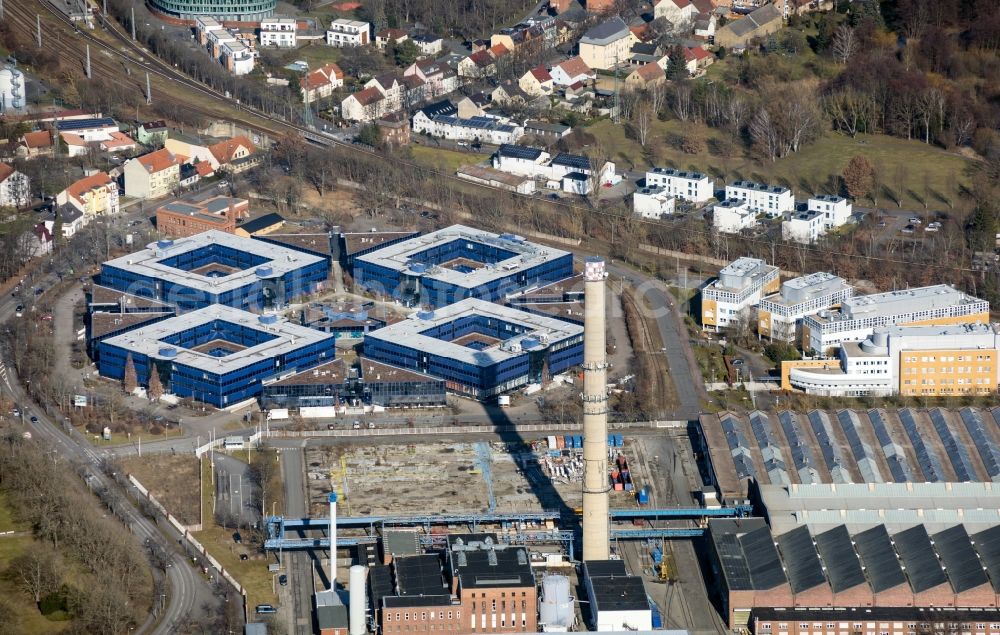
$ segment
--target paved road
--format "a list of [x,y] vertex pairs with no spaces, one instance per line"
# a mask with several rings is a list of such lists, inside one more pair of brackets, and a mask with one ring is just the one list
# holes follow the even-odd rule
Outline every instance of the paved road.
[[216,472],[216,489],[217,501],[216,508],[228,511],[231,518],[238,518],[240,526],[250,526],[261,518],[260,510],[253,504],[253,495],[255,488],[248,475],[248,464],[242,461],[222,453],[214,453],[214,468]]

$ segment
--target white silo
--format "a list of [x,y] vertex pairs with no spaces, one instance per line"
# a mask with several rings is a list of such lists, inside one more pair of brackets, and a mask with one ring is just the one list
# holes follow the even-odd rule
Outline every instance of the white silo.
[[563,575],[548,575],[542,579],[542,600],[539,605],[539,623],[544,632],[566,632],[575,622],[574,600],[570,595],[570,579]]
[[22,110],[25,106],[25,83],[23,73],[10,65],[0,70],[0,111],[4,112],[14,110]]
[[349,573],[349,635],[363,635],[367,632],[366,619],[366,585],[367,567],[360,565],[350,566]]

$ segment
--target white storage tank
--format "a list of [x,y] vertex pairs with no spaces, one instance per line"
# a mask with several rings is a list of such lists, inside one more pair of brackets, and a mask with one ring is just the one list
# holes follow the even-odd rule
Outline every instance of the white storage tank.
[[573,599],[570,595],[570,581],[568,577],[561,575],[548,575],[542,579],[542,600],[540,604],[540,623],[546,631],[567,629],[573,625],[575,620],[574,603]]
[[349,573],[349,635],[363,635],[367,632],[366,619],[366,585],[367,567],[360,565],[350,566]]
[[22,110],[25,106],[25,82],[23,73],[15,68],[10,66],[0,69],[0,111]]

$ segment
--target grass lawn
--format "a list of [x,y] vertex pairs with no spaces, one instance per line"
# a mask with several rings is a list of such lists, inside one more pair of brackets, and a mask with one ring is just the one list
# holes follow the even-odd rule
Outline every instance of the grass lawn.
[[140,481],[166,509],[182,523],[188,525],[200,523],[200,502],[198,489],[191,486],[199,479],[199,460],[191,455],[182,455],[178,456],[160,454],[141,457],[131,457],[123,461],[126,471]]
[[[203,531],[191,533],[246,590],[248,607],[263,603],[279,605],[278,596],[272,592],[272,575],[267,569],[272,560],[269,556],[256,553],[255,548],[246,544],[238,545],[233,541],[233,529],[225,529],[215,524],[212,509],[212,499],[214,495],[214,489],[211,482],[211,470],[208,460],[201,460],[202,467],[203,515],[207,525]],[[247,553],[250,559],[245,561],[239,559],[239,553]]]
[[308,62],[311,69],[314,69],[331,62],[336,62],[340,60],[342,51],[338,48],[324,45],[317,42],[310,45],[304,46],[288,53],[285,57],[288,61],[287,63],[298,60],[304,60]]
[[412,145],[411,149],[414,159],[422,163],[453,173],[462,165],[470,165],[478,163],[485,159],[487,155],[468,152],[462,152],[422,145]]
[[0,491],[0,532],[15,531],[24,529],[13,520],[10,510],[6,504],[5,494]]
[[[102,435],[91,435],[91,443],[96,447],[109,447],[138,444],[140,438],[145,443],[164,440],[183,436],[183,430],[179,428],[171,429],[165,428],[165,434],[153,435],[146,431],[136,432],[132,432],[130,436],[126,433],[122,432],[112,432],[110,440],[104,440]],[[78,428],[85,434],[82,428]]]
[[[793,188],[799,197],[814,193],[834,193],[844,168],[853,155],[863,155],[869,158],[880,172],[883,189],[878,201],[880,206],[894,208],[895,204],[884,190],[889,189],[902,196],[902,206],[907,209],[922,209],[925,197],[930,208],[947,209],[949,200],[958,204],[956,189],[965,183],[967,159],[920,142],[881,135],[859,135],[855,138],[830,132],[797,153],[771,163],[757,161],[740,152],[734,157],[719,157],[706,150],[698,154],[687,154],[669,144],[668,137],[700,130],[709,143],[728,134],[700,124],[685,123],[675,120],[655,122],[645,150],[634,139],[622,134],[622,129],[608,120],[602,120],[587,128],[609,152],[610,158],[622,169],[644,170],[652,165],[667,166],[700,171],[713,175],[717,181],[742,179],[777,183]],[[866,199],[861,205],[870,207],[871,201]]]

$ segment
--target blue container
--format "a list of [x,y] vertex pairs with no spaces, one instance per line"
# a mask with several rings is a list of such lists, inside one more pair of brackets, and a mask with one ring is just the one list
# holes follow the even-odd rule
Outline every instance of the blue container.
[[574,439],[575,448],[582,449],[583,445],[583,436],[581,435],[577,435]]
[[631,492],[629,491],[634,491],[634,484],[630,482],[625,482],[624,487],[624,491]]
[[614,447],[615,445],[615,435],[609,433],[608,438],[608,446],[610,447]]
[[564,447],[570,449],[574,448],[574,440],[572,435],[564,435]]
[[619,434],[618,434],[616,435],[615,436],[615,441],[616,447],[623,447],[624,442],[623,441],[623,435]]
[[660,565],[662,558],[662,553],[659,547],[655,547],[651,553],[652,560],[656,566]]
[[643,505],[649,505],[649,493],[648,488],[644,487],[638,491],[637,496],[637,500],[638,504]]

